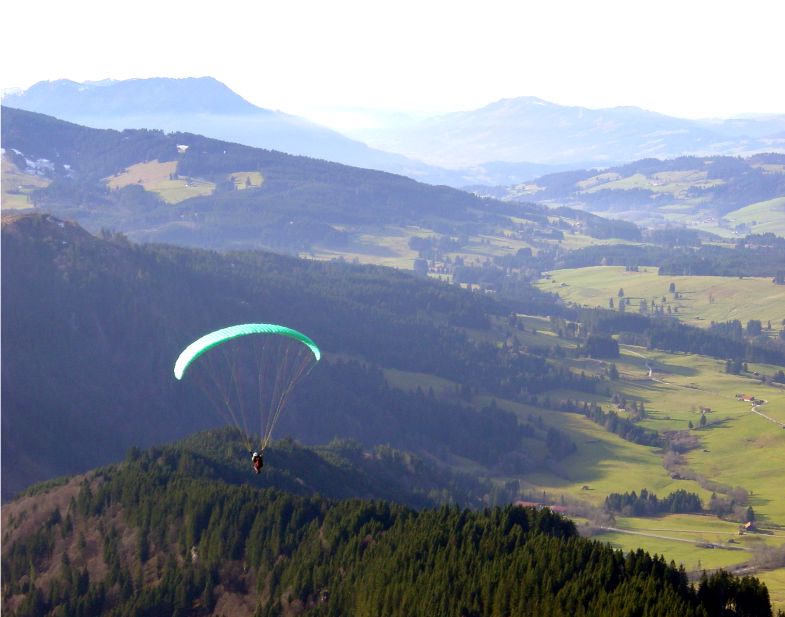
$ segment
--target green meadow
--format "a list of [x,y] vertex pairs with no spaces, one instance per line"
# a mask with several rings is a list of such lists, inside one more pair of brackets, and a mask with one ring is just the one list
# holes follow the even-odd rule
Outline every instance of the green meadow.
[[[628,303],[625,310],[639,312],[641,300],[645,300],[649,308],[653,305],[662,308],[690,325],[707,326],[711,321],[720,322],[737,319],[744,324],[751,319],[761,320],[765,328],[769,320],[778,332],[785,317],[785,287],[774,285],[769,278],[701,276],[659,276],[656,267],[640,267],[639,272],[627,272],[623,266],[597,266],[584,268],[556,270],[548,273],[549,278],[542,279],[536,284],[541,290],[557,293],[564,301],[584,306],[609,308],[611,298],[618,311],[620,289]],[[672,282],[679,297],[668,291]]]
[[236,190],[243,190],[249,188],[259,188],[263,183],[264,179],[261,173],[257,171],[252,171],[250,172],[233,172],[229,174],[229,178],[234,184]]
[[767,585],[774,610],[780,610],[785,611],[785,568],[780,568],[775,570],[763,571],[757,572],[755,576]]
[[751,233],[764,233],[769,232],[785,237],[785,196],[773,199],[753,204],[726,214],[723,218],[733,226],[742,223],[746,225]]
[[45,178],[20,171],[18,167],[2,156],[2,174],[1,181],[2,189],[1,206],[2,210],[22,209],[34,207],[29,196],[36,189],[46,187],[50,181]]
[[336,229],[350,232],[351,236],[347,245],[340,249],[315,248],[309,251],[299,253],[300,257],[328,261],[336,259],[342,259],[346,261],[374,265],[392,267],[407,270],[411,270],[418,253],[409,247],[409,241],[411,237],[431,235],[418,227],[388,227],[373,233],[347,229],[335,225]]
[[216,184],[204,180],[188,178],[176,177],[177,161],[160,162],[156,160],[137,164],[128,168],[121,173],[106,179],[106,183],[109,188],[117,189],[134,184],[140,184],[145,190],[157,193],[165,202],[173,204],[193,197],[213,194]]
[[649,176],[639,173],[622,178],[619,174],[603,174],[589,179],[578,184],[583,192],[590,193],[608,190],[646,189],[657,193],[670,194],[676,199],[683,199],[688,197],[689,190],[696,187],[705,188],[722,184],[723,180],[707,180],[707,170],[688,170],[684,171],[658,172]]

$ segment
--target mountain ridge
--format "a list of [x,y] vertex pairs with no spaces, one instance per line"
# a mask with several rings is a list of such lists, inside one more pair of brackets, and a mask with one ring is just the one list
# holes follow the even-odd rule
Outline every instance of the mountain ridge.
[[[145,78],[82,83],[66,80],[40,82],[23,91],[4,94],[2,101],[4,106],[50,115],[70,122],[95,128],[122,130],[131,128],[196,133],[226,141],[404,175],[433,184],[463,185],[491,173],[498,180],[510,175],[509,165],[496,173],[491,166],[476,170],[446,170],[394,153],[377,150],[305,118],[256,106],[212,77],[188,78]],[[514,178],[519,179],[529,171],[514,171]],[[541,165],[531,168],[543,170]]]
[[395,130],[366,130],[361,133],[371,145],[445,167],[479,165],[488,160],[513,162],[519,160],[553,164],[569,164],[579,167],[594,165],[608,166],[650,157],[670,158],[692,154],[736,155],[776,149],[785,152],[785,142],[779,136],[785,126],[785,115],[768,115],[764,117],[721,121],[683,119],[631,106],[594,109],[577,106],[563,106],[535,97],[516,97],[498,100],[475,110],[453,112],[431,117]]

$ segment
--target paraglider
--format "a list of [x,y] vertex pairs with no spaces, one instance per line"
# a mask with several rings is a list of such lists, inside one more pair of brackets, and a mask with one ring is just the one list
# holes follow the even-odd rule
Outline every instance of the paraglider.
[[261,469],[264,465],[263,458],[264,457],[257,452],[253,452],[252,457],[252,465],[257,475],[261,473]]
[[[264,464],[263,455],[271,440],[273,431],[295,386],[321,359],[321,351],[311,339],[302,333],[285,326],[265,323],[253,323],[230,326],[204,335],[186,347],[177,359],[174,368],[174,377],[179,380],[187,376],[200,386],[223,420],[234,426],[243,437],[246,449],[251,454],[253,470],[259,475]],[[257,447],[252,447],[252,441],[259,440]]]

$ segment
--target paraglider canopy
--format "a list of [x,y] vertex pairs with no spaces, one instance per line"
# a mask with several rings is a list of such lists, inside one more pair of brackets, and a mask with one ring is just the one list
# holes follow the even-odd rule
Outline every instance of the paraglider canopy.
[[254,334],[272,334],[290,337],[303,343],[311,350],[317,362],[320,360],[321,354],[320,350],[310,338],[298,331],[281,325],[262,323],[246,324],[231,326],[206,334],[186,347],[177,359],[174,368],[174,375],[178,380],[182,379],[185,371],[191,363],[204,353],[226,341],[242,336]]
[[[262,453],[271,440],[272,432],[296,383],[314,367],[321,357],[320,349],[308,336],[289,327],[266,323],[253,323],[229,326],[206,334],[190,344],[181,352],[174,365],[175,379],[192,378],[200,386],[222,418],[232,424],[244,436],[245,444],[249,451],[253,450],[252,441],[259,437],[261,441],[258,451]],[[255,434],[254,424],[260,428]]]

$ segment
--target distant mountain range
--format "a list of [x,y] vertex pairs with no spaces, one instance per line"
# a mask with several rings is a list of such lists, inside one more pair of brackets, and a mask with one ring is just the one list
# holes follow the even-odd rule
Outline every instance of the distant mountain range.
[[785,115],[759,116],[722,120],[692,120],[676,118],[633,107],[598,109],[562,106],[534,97],[521,97],[497,101],[480,109],[437,116],[391,129],[363,131],[362,138],[372,146],[401,154],[435,165],[452,168],[481,165],[491,161],[532,161],[545,164],[570,164],[576,167],[607,166],[650,157],[670,158],[691,154],[714,155],[737,155],[775,151],[785,152]]
[[455,180],[454,174],[443,174],[440,170],[399,155],[379,151],[297,116],[258,107],[250,103],[211,77],[179,79],[159,78],[79,83],[68,80],[40,82],[25,91],[4,96],[3,105],[42,113],[87,126],[120,130],[128,128],[160,129],[166,132],[192,132],[232,142],[416,177],[420,177],[436,183]]
[[352,133],[353,139],[304,118],[255,106],[212,77],[180,79],[158,78],[77,83],[67,80],[39,82],[27,90],[4,95],[3,105],[45,114],[94,128],[142,128],[195,133],[226,141],[404,175],[428,183],[461,187],[471,185],[511,185],[550,173],[590,167],[605,167],[649,157],[672,158],[687,155],[746,155],[762,152],[785,152],[785,115],[746,116],[725,120],[691,120],[676,118],[632,107],[597,109],[562,106],[534,97],[504,99],[475,110],[447,114],[415,121],[402,115],[381,129],[366,129]]
[[166,132],[191,132],[231,142],[403,175],[428,183],[456,186],[479,183],[503,184],[515,182],[567,167],[524,163],[477,166],[472,169],[451,170],[430,165],[400,155],[378,150],[304,118],[255,106],[212,77],[179,79],[157,78],[77,83],[69,80],[40,82],[25,91],[6,94],[2,99],[5,106],[42,113],[89,127],[122,130],[128,128],[160,129]]

